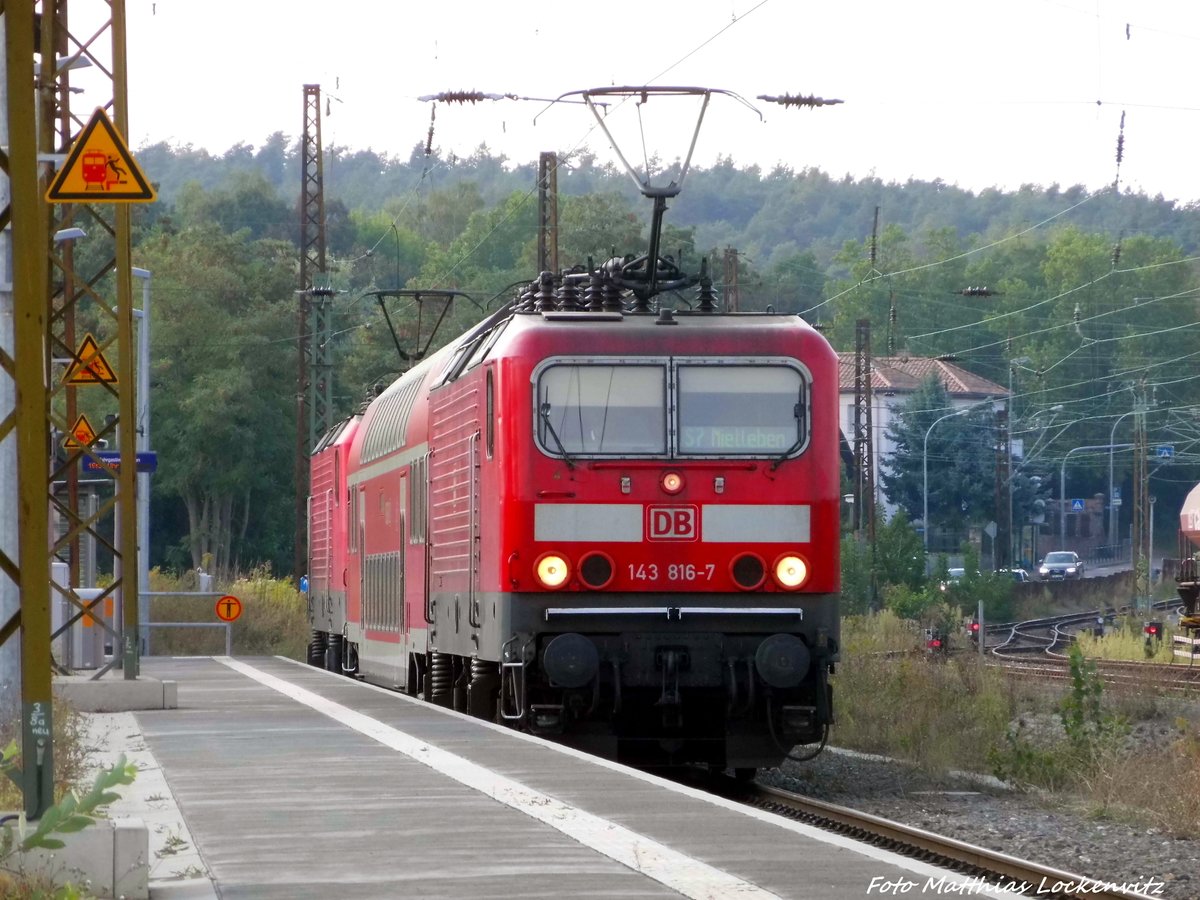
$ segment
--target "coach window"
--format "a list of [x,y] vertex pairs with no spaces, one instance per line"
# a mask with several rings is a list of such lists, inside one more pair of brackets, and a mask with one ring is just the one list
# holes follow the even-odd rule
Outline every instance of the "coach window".
[[678,452],[682,455],[713,455],[774,456],[800,448],[806,439],[806,401],[803,376],[791,366],[763,364],[753,365],[697,365],[679,364],[677,368],[677,387],[679,438]]
[[555,363],[544,369],[537,381],[536,433],[542,449],[550,455],[575,455],[594,456],[638,454],[663,455],[667,449],[666,406],[666,368],[661,365],[587,363],[583,364]]

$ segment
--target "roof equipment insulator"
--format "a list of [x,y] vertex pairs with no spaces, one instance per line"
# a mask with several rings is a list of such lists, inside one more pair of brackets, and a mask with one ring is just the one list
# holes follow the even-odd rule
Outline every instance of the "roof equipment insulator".
[[602,273],[593,268],[592,261],[589,257],[588,263],[589,279],[582,298],[584,307],[590,311],[599,311],[603,310],[604,294],[604,283]]
[[577,311],[581,309],[579,301],[579,289],[575,284],[573,279],[564,277],[561,285],[557,291],[557,309],[563,311]]
[[623,312],[624,309],[620,289],[615,282],[611,273],[606,271],[601,271],[600,274],[603,297],[602,306],[603,311],[612,312]]
[[539,276],[535,292],[535,310],[539,312],[553,311],[556,307],[553,274],[548,271],[543,271]]

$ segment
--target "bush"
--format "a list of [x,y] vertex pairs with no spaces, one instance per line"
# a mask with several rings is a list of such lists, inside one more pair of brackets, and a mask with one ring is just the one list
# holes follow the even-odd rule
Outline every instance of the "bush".
[[[237,597],[242,603],[242,614],[232,625],[233,653],[245,655],[281,655],[304,660],[309,637],[305,598],[288,580],[273,578],[268,567],[263,566],[217,590]],[[223,654],[225,650],[225,631],[221,628],[179,628],[159,627],[151,631],[151,649],[155,655],[182,655]],[[220,624],[215,614],[215,599],[210,597],[154,597],[151,606],[151,622],[168,622]],[[150,574],[154,591],[196,590],[187,580],[162,576],[156,570]]]

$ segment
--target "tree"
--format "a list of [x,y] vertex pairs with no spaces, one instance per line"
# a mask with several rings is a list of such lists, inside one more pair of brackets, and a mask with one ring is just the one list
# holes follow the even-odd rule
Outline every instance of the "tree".
[[285,566],[291,551],[290,507],[295,439],[295,250],[288,244],[230,236],[211,224],[184,230],[177,235],[161,234],[138,247],[138,262],[153,271],[155,292],[151,379],[154,401],[155,441],[161,462],[155,480],[156,497],[173,497],[186,511],[186,531],[179,537],[193,568],[210,556],[218,575],[229,575],[244,556]]
[[[982,404],[956,415],[945,388],[936,377],[930,377],[898,410],[886,434],[897,449],[883,461],[880,480],[887,496],[905,509],[910,519],[921,518],[927,497],[930,522],[925,527],[969,521],[983,522],[995,516],[995,421],[990,404]],[[929,475],[926,494],[926,470]]]

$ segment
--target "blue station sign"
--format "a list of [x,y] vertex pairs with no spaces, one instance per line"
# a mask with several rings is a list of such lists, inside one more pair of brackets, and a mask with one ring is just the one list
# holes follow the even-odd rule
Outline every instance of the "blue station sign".
[[[94,473],[105,472],[115,474],[120,469],[120,451],[93,451],[98,460],[85,455],[82,461],[84,473]],[[136,453],[136,471],[140,473],[154,473],[157,469],[157,454],[153,451],[142,451]]]

